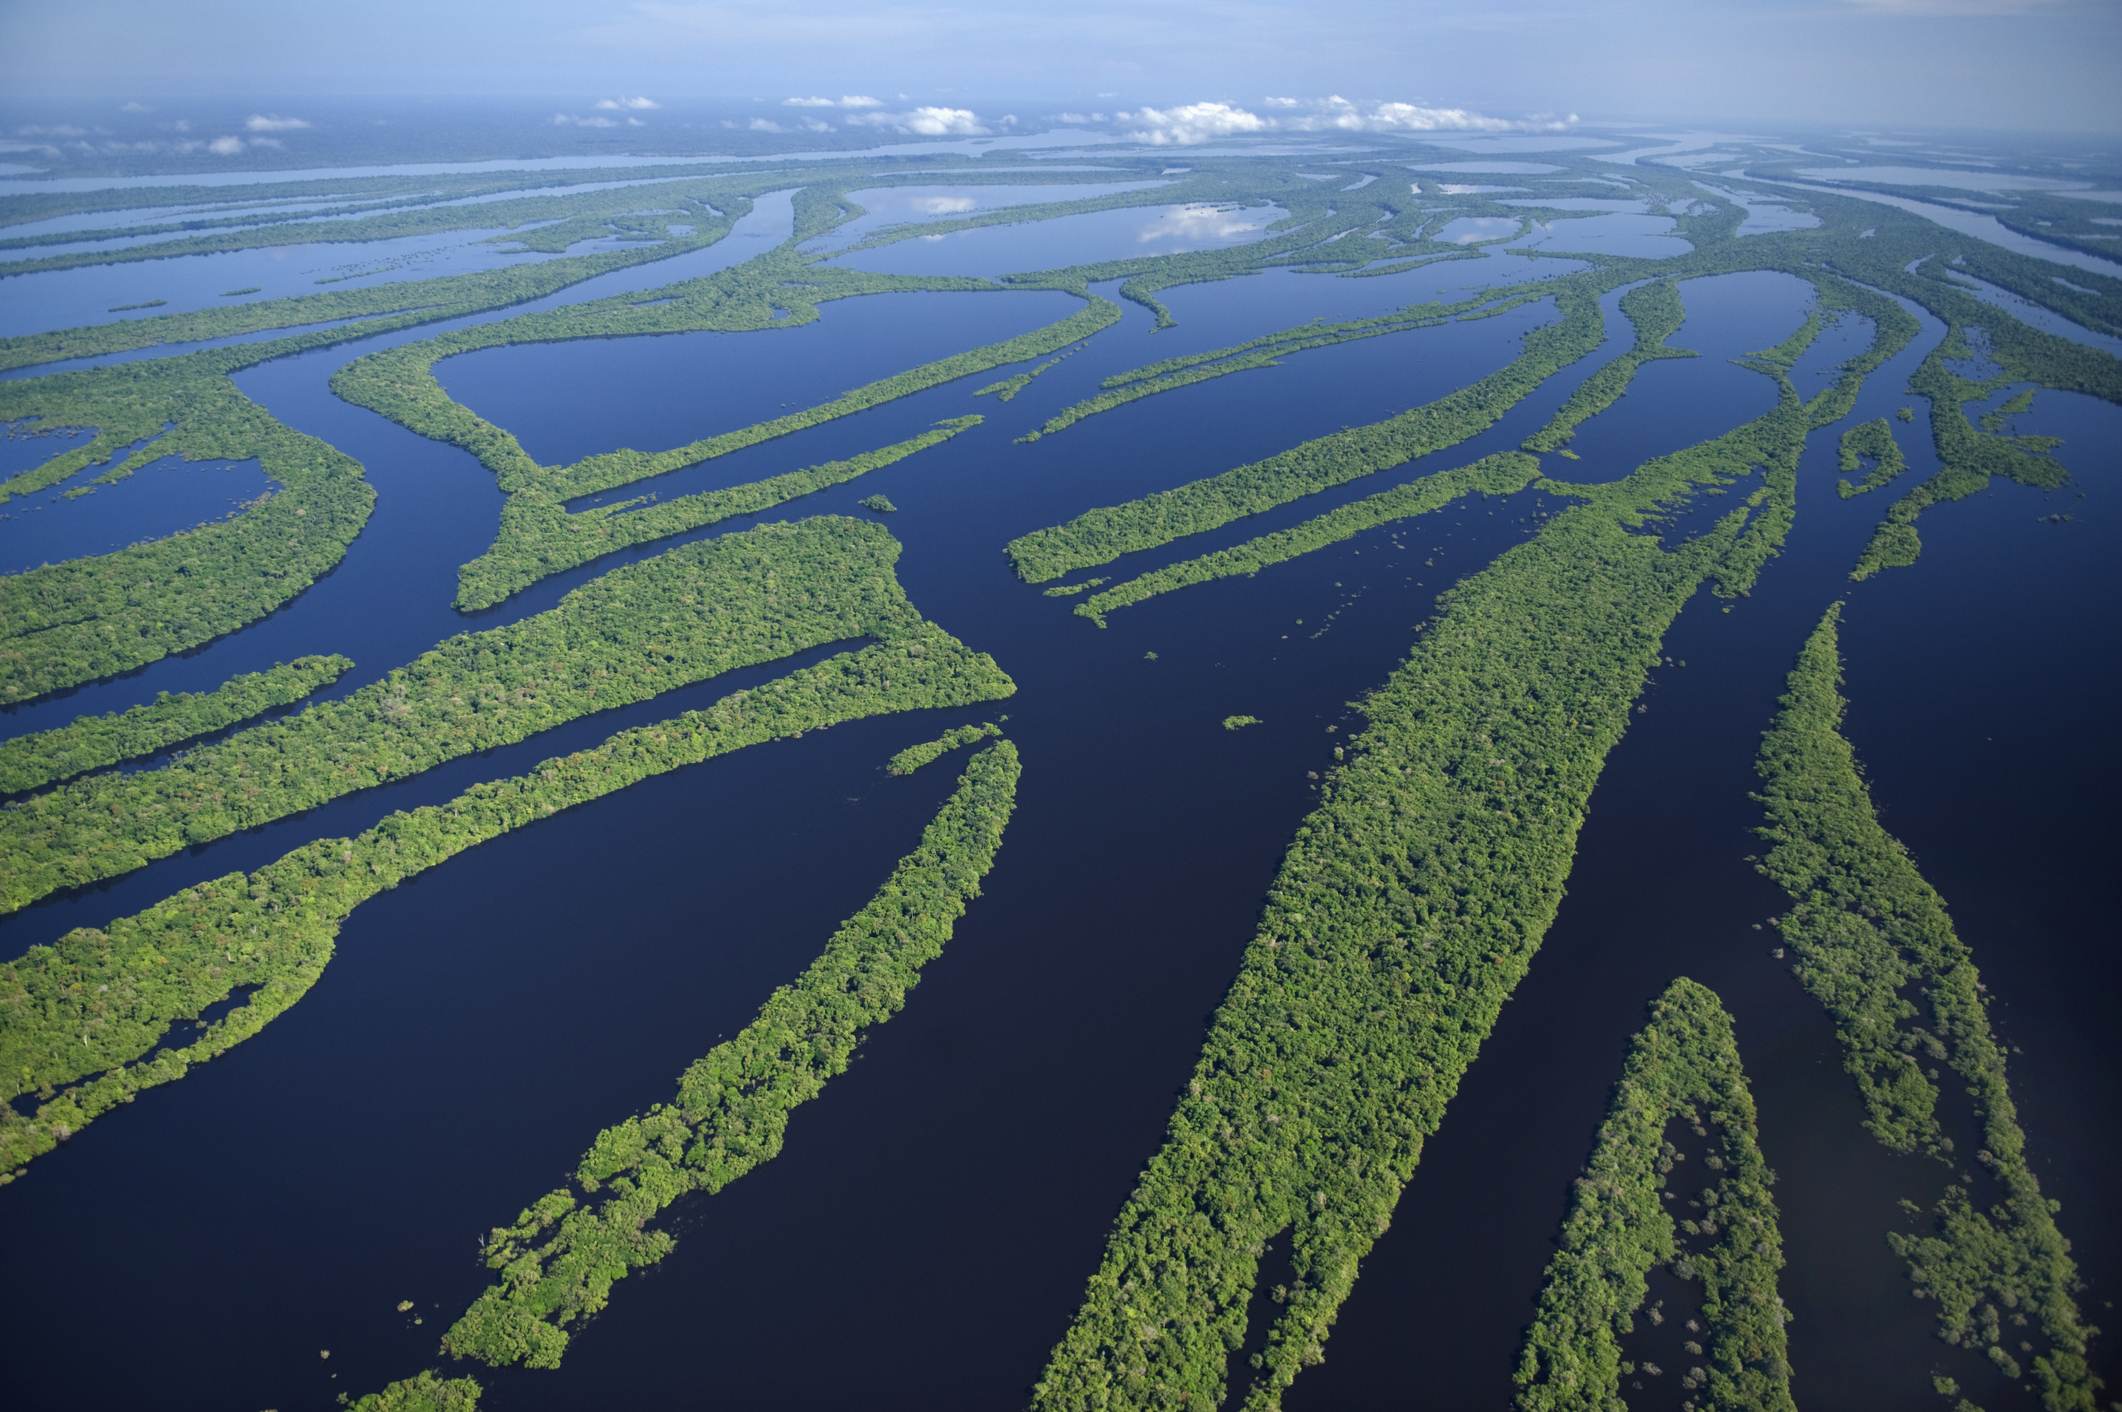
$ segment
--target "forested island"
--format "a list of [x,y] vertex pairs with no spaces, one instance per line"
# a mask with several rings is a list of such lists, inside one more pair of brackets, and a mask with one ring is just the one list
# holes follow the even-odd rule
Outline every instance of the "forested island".
[[[2112,761],[2062,726],[2041,758],[2005,754],[2069,687],[2099,701],[2117,655],[2103,626],[2045,683],[2059,621],[2106,600],[2122,375],[2122,250],[2099,203],[2111,156],[1893,148],[1927,182],[1884,181],[1865,134],[1648,146],[1619,129],[1503,145],[1346,125],[1169,149],[1050,118],[961,144],[295,172],[106,185],[0,178],[0,286],[30,311],[0,339],[0,928],[0,1197],[27,1267],[62,1269],[51,1306],[18,1302],[33,1407],[85,1356],[88,1274],[141,1247],[111,1307],[173,1306],[154,1379],[387,1412],[760,1396],[753,1363],[828,1402],[860,1382],[877,1405],[1271,1409],[1483,1398],[1528,1409],[1894,1405],[2095,1412],[2115,1396],[2107,1309],[2122,1242],[2100,1182],[2107,1142],[2067,1096],[2113,1049],[2092,1015],[2088,884],[2058,862],[2054,910],[2023,870],[2046,798],[2093,799]],[[212,1246],[145,1244],[138,1204],[210,1200],[153,1164],[210,1170],[315,1247],[258,1275],[275,1303],[210,1350],[172,1283]],[[964,1305],[971,1353],[904,1352],[943,1298]],[[187,480],[230,465],[257,476],[233,502]],[[81,1407],[150,1375],[91,1367]],[[764,1341],[800,1323],[804,1359]]]

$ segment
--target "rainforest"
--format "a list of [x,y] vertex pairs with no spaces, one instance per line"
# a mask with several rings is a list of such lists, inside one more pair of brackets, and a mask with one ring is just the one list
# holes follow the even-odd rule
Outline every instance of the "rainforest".
[[7,1407],[530,1411],[590,1407],[1162,1409],[2109,1409],[2122,1394],[2114,946],[2122,628],[2122,149],[2107,141],[1800,122],[1638,125],[1315,100],[1004,110],[851,96],[435,107],[424,135],[385,98],[176,120],[181,100],[12,106],[0,163],[0,1226]]

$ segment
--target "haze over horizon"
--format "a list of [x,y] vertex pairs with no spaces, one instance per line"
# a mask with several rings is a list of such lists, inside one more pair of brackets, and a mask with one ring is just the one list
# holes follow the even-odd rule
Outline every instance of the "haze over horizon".
[[1580,115],[1585,123],[1703,120],[2122,133],[2122,89],[2112,77],[2122,45],[2122,7],[2093,0],[1749,0],[1715,7],[1641,0],[1576,10],[1531,0],[1425,0],[1413,5],[1351,0],[1324,8],[1276,0],[1173,0],[1150,6],[1091,0],[1065,7],[961,0],[828,0],[795,8],[751,0],[640,0],[608,11],[567,0],[443,7],[382,0],[359,9],[232,0],[176,7],[135,0],[95,0],[64,8],[0,7],[0,76],[16,100],[107,96],[118,102],[258,95],[496,98],[570,94],[652,95],[654,100],[875,97],[878,110],[947,109],[999,120],[1002,104],[1224,105],[1272,122],[1271,97],[1347,95],[1358,105],[1402,104],[1512,123]]

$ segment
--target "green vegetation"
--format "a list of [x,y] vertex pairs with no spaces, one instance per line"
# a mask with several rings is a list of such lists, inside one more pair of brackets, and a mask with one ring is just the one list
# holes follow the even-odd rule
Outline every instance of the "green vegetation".
[[46,424],[98,428],[93,440],[0,484],[0,501],[54,484],[103,459],[114,461],[102,478],[116,478],[165,455],[192,460],[255,460],[277,490],[254,501],[239,515],[115,552],[48,565],[0,577],[0,705],[25,701],[188,650],[267,615],[335,566],[367,520],[375,497],[357,463],[324,442],[289,429],[241,394],[224,374],[229,354],[212,352],[0,383],[0,422],[42,416]]
[[1491,306],[1489,294],[1447,305],[1430,303],[1371,318],[1337,323],[1314,322],[1219,349],[1167,359],[1105,378],[1103,392],[1064,408],[1040,427],[1018,439],[1029,443],[1066,429],[1079,421],[1139,399],[1238,372],[1281,366],[1281,358],[1298,352],[1415,329],[1438,327],[1454,317],[1490,316],[1538,299],[1538,292],[1522,292]]
[[910,775],[952,751],[1000,735],[1000,727],[993,723],[957,727],[932,740],[909,746],[893,755],[886,765],[887,772],[894,776]]
[[2027,388],[2009,398],[1990,411],[1983,414],[1980,424],[1983,431],[1993,434],[2002,434],[2007,432],[2012,419],[2030,410],[2039,388]]
[[1073,610],[1103,626],[1108,613],[1181,588],[1239,574],[1251,574],[1385,524],[1437,511],[1469,495],[1503,496],[1523,490],[1539,477],[1535,458],[1516,452],[1493,455],[1460,468],[1435,473],[1338,508],[1293,527],[1249,540],[1227,549],[1175,563],[1094,593]]
[[109,307],[107,313],[118,313],[129,312],[166,306],[168,301],[159,299],[123,304]]
[[[1969,423],[1964,406],[1987,396],[2011,378],[2008,372],[1979,382],[1954,372],[1949,364],[1974,352],[1963,330],[1957,326],[1917,370],[1911,385],[1930,398],[1932,437],[1940,462],[1939,470],[1892,503],[1850,576],[1859,582],[1883,570],[1915,564],[1922,544],[1914,523],[1924,510],[1979,494],[1997,475],[2036,488],[2054,490],[2068,483],[2068,473],[2048,453],[2055,443],[2049,438],[2010,435]],[[2010,359],[2013,350],[2005,349],[1999,355]]]
[[841,926],[802,977],[773,993],[753,1022],[684,1071],[674,1099],[600,1133],[567,1185],[550,1192],[487,1237],[483,1253],[499,1278],[444,1335],[448,1353],[496,1365],[559,1366],[571,1329],[605,1308],[615,1281],[665,1258],[676,1242],[649,1223],[672,1203],[695,1192],[714,1193],[780,1154],[792,1110],[818,1096],[830,1079],[844,1072],[862,1033],[899,1012],[925,964],[940,954],[999,851],[1021,769],[1014,745],[1000,741],[973,756],[951,796],[876,895]]
[[1318,438],[1257,462],[1120,505],[1091,510],[1067,522],[1014,539],[1006,548],[1021,578],[1036,584],[1202,532],[1457,444],[1486,429],[1550,374],[1596,350],[1602,331],[1596,295],[1590,285],[1565,280],[1553,292],[1564,318],[1528,333],[1522,354],[1503,368],[1437,400],[1379,422]]
[[1642,364],[1660,359],[1694,357],[1693,352],[1668,346],[1668,341],[1685,322],[1685,308],[1678,291],[1670,281],[1660,280],[1625,293],[1619,305],[1635,331],[1633,348],[1593,372],[1573,393],[1546,426],[1525,441],[1525,450],[1539,452],[1563,450],[1580,423],[1607,409],[1625,394]]
[[[683,244],[650,252],[612,252],[526,268],[373,289],[354,294],[279,300],[0,340],[0,368],[120,352],[175,339],[212,339],[329,320],[370,319],[360,327],[319,327],[271,341],[74,371],[0,384],[0,421],[97,428],[93,441],[0,483],[0,501],[53,485],[132,446],[98,481],[120,478],[159,456],[256,461],[279,489],[230,519],[108,554],[35,569],[0,580],[0,705],[25,700],[141,666],[242,627],[285,603],[339,561],[368,516],[374,498],[355,463],[326,444],[290,431],[240,394],[228,374],[269,359],[551,293],[571,283],[690,248]],[[709,244],[728,229],[728,221],[704,223],[691,245]],[[750,208],[742,194],[730,194],[727,208],[737,215]]]
[[[696,296],[710,301],[706,313],[628,299],[602,301],[478,326],[358,359],[334,376],[333,387],[343,398],[377,411],[423,435],[464,447],[495,471],[505,492],[568,500],[629,485],[787,435],[1008,363],[1048,353],[1095,333],[1118,318],[1117,306],[1096,300],[1068,318],[1015,337],[921,365],[859,387],[825,403],[659,452],[624,450],[593,455],[570,465],[547,467],[534,462],[513,436],[452,401],[433,378],[432,367],[440,358],[476,349],[525,342],[646,332],[676,332],[691,324],[737,331],[774,326],[769,297],[796,301],[797,291],[776,292],[774,279],[763,279],[764,289],[734,288],[726,298],[710,298],[719,285]],[[874,276],[857,282],[846,295],[905,286]],[[748,266],[699,283],[730,282]]]
[[1081,1308],[1036,1387],[1034,1407],[1221,1405],[1230,1353],[1247,1344],[1246,1314],[1266,1242],[1288,1234],[1292,1275],[1242,1399],[1248,1409],[1271,1409],[1304,1366],[1321,1360],[1328,1328],[1459,1083],[1554,917],[1591,792],[1674,617],[1709,575],[1742,588],[1789,525],[1766,487],[1701,535],[1670,548],[1631,527],[1703,490],[1729,485],[1771,456],[1787,481],[1809,425],[1786,382],[1775,411],[1720,440],[1650,463],[1613,487],[1575,489],[1584,500],[1451,590],[1407,661],[1362,706],[1368,719],[1285,856],[1259,925],[1166,1133],[1115,1225]]
[[994,396],[1000,402],[1006,403],[1012,400],[1028,386],[1032,380],[1055,366],[1067,355],[1063,354],[1047,360],[1026,371],[985,385],[975,391],[973,396]]
[[[851,457],[727,488],[701,492],[658,503],[639,498],[574,512],[550,498],[519,494],[504,503],[501,544],[460,568],[458,606],[468,610],[491,607],[555,573],[582,566],[621,550],[770,509],[881,469],[981,424],[979,415],[949,419],[913,438]],[[864,508],[878,510],[879,495],[860,501]]]
[[477,1382],[470,1378],[440,1379],[430,1371],[424,1370],[415,1377],[392,1383],[380,1392],[366,1395],[349,1404],[353,1412],[476,1412],[481,1390]]
[[[1110,586],[1103,574],[1044,590],[1093,620],[1177,588],[1258,570],[1470,496],[1538,490],[1566,508],[1455,590],[1384,687],[1290,850],[1194,1073],[1035,1395],[1040,1408],[1218,1404],[1236,1351],[1261,1350],[1235,1401],[1266,1409],[1310,1362],[1480,1045],[1552,921],[1589,796],[1676,613],[1703,586],[1744,594],[1789,532],[1805,436],[1849,417],[1862,381],[1916,335],[1915,305],[1946,324],[1947,338],[1917,372],[1942,470],[1892,505],[1856,576],[1915,559],[1920,511],[2008,479],[2062,485],[2050,441],[2008,433],[2040,387],[2122,400],[2122,364],[2005,317],[1955,284],[1958,269],[2100,329],[2121,328],[2122,291],[1845,198],[1808,199],[1822,227],[1736,240],[1737,206],[1649,165],[1611,174],[1676,217],[1694,252],[1671,259],[1580,256],[1583,271],[1340,323],[1315,322],[1122,372],[1033,432],[1319,347],[1556,302],[1512,364],[1426,406],[1022,537],[1008,548],[1022,578],[1045,584],[1463,445],[1604,340],[1599,300],[1618,290],[1635,339],[1522,444]],[[1208,158],[1167,186],[879,231],[856,249],[954,230],[1185,200],[1282,209],[1252,244],[979,280],[868,275],[800,247],[856,214],[848,183],[931,179],[938,160],[677,170],[638,189],[412,209],[414,203],[592,181],[598,173],[267,183],[248,199],[325,195],[345,221],[236,228],[202,189],[184,240],[120,259],[505,224],[521,251],[563,252],[599,236],[639,243],[476,275],[314,294],[0,340],[0,369],[286,329],[276,339],[0,384],[0,419],[96,430],[93,440],[0,484],[0,501],[92,472],[84,492],[168,456],[256,461],[276,488],[237,517],[143,546],[0,578],[0,702],[21,701],[152,661],[257,621],[339,562],[374,500],[355,463],[250,405],[228,376],[260,361],[435,320],[462,320],[714,242],[766,191],[795,188],[793,239],[715,275],[451,329],[342,369],[342,395],[480,458],[508,496],[495,545],[459,570],[458,606],[487,608],[555,574],[852,481],[976,425],[957,417],[898,444],[719,491],[571,510],[573,504],[961,379],[1005,403],[1121,314],[1100,281],[1169,324],[1163,289],[1260,273],[1369,277],[1482,255],[1433,238],[1459,214],[1563,220],[1570,213],[1406,191],[1401,178],[1353,188],[1304,182],[1292,160]],[[359,902],[483,841],[667,770],[867,714],[977,706],[1014,690],[996,665],[919,618],[891,575],[896,548],[877,526],[825,519],[698,543],[614,572],[519,625],[453,638],[376,685],[203,747],[156,771],[79,779],[0,814],[0,909],[736,667],[852,644],[775,682],[184,893],[0,967],[0,1163],[17,1168],[132,1097],[256,1034],[314,985]],[[1972,964],[1937,899],[1877,821],[1840,733],[1831,615],[1763,752],[1773,875],[1798,902],[1783,926],[1803,981],[1834,1015],[1877,1136],[1946,1188],[1893,1243],[1947,1336],[2072,1412],[2095,1405],[2072,1263],[2031,1173]],[[980,750],[915,856],[752,1026],[683,1075],[675,1101],[605,1132],[569,1180],[488,1241],[496,1282],[448,1334],[454,1355],[548,1367],[619,1280],[670,1249],[660,1215],[686,1192],[715,1190],[778,1151],[790,1110],[843,1068],[860,1031],[894,1013],[991,861],[1017,776],[1014,746]],[[1686,1394],[1705,1406],[1788,1407],[1772,1201],[1728,1020],[1710,993],[1679,982],[1638,1039],[1567,1223],[1520,1371],[1523,1406],[1615,1406],[1626,1328],[1658,1263],[1700,1280],[1712,1335]],[[442,391],[439,359],[513,343],[706,331],[767,335],[842,297],[942,289],[1063,291],[1083,302],[1068,318],[689,445],[546,465]],[[1789,340],[1740,361],[1777,384],[1767,415],[1601,485],[1547,481],[1532,452],[1566,456],[1573,429],[1617,402],[1681,327],[1680,280],[1775,269],[1812,286],[1819,303]],[[0,747],[0,788],[36,789],[290,705],[301,663]],[[1655,1189],[1675,1116],[1718,1129],[1708,1216],[1669,1213]],[[1853,313],[1877,330],[1820,395],[1800,400],[1789,373],[1824,328]],[[1842,494],[1858,495],[1906,472],[1884,418],[1842,433]],[[360,1402],[374,1410],[473,1407],[478,1385],[425,1372]],[[1289,1245],[1292,1275],[1266,1329],[1247,1329],[1265,1247]],[[1595,164],[1564,155],[1533,197],[1613,196]],[[93,191],[12,198],[1,222],[140,199]],[[895,776],[998,734],[966,724],[891,757]],[[1701,496],[1730,495],[1724,515],[1700,527]]]
[[883,514],[897,512],[898,506],[882,493],[876,493],[859,499],[858,505],[875,513]]
[[251,286],[223,291],[221,297],[228,298],[242,297],[262,292],[262,287],[256,286]]
[[197,459],[256,460],[279,489],[230,519],[110,554],[45,567],[0,579],[0,704],[25,700],[140,666],[238,629],[279,607],[338,562],[365,522],[374,498],[355,463],[326,445],[288,430],[242,396],[227,377],[239,368],[342,341],[546,295],[578,281],[711,243],[722,236],[771,174],[760,171],[717,191],[723,218],[696,217],[693,236],[659,246],[339,295],[309,296],[0,340],[0,367],[121,352],[176,339],[213,339],[330,320],[372,320],[359,328],[319,327],[271,341],[12,382],[0,388],[0,420],[96,427],[94,441],[0,484],[0,500],[52,485],[130,445],[137,448],[98,477],[97,483],[123,477],[160,454]]
[[[1681,978],[1653,1005],[1650,1023],[1631,1042],[1613,1102],[1583,1175],[1577,1179],[1557,1254],[1551,1260],[1516,1374],[1517,1406],[1525,1412],[1601,1412],[1626,1406],[1620,1380],[1634,1369],[1623,1360],[1623,1343],[1648,1295],[1650,1271],[1661,1267],[1700,1287],[1705,1350],[1682,1378],[1683,1407],[1748,1412],[1794,1412],[1785,1328],[1788,1316],[1776,1288],[1782,1253],[1770,1171],[1759,1148],[1755,1109],[1729,1018],[1712,990]],[[1709,1137],[1707,1165],[1714,1175],[1692,1205],[1697,1213],[1676,1219],[1669,1176],[1685,1155],[1667,1135],[1675,1123]]]
[[1883,417],[1848,428],[1842,435],[1839,450],[1839,471],[1844,476],[1867,471],[1860,481],[1837,481],[1837,492],[1846,500],[1889,483],[1907,470],[1907,463],[1892,433],[1890,425]]
[[[1917,1296],[1937,1303],[1939,1335],[1949,1342],[1985,1352],[2008,1379],[2019,1380],[2017,1358],[2004,1344],[2038,1334],[2043,1346],[2030,1361],[2045,1406],[2055,1412],[2096,1409],[2101,1385],[2086,1363],[2091,1330],[2077,1307],[2078,1276],[2051,1203],[2041,1195],[2007,1083],[2005,1051],[1989,1026],[1987,997],[1971,953],[1907,850],[1881,826],[1853,750],[1843,735],[1838,603],[1806,642],[1758,759],[1769,849],[1760,866],[1793,900],[1779,925],[1800,981],[1834,1018],[1847,1067],[1864,1097],[1871,1134],[1892,1151],[1928,1154],[1950,1175],[1942,1194],[1928,1209],[1913,1207],[1920,1229],[1888,1238],[1907,1263]],[[1970,1117],[1981,1146],[1974,1153],[1956,1152],[1939,1106],[1947,1100]]]
[[[478,326],[368,356],[345,367],[332,379],[335,392],[431,438],[461,446],[493,469],[509,497],[496,543],[461,574],[458,606],[469,609],[489,604],[553,571],[543,566],[558,546],[579,533],[592,539],[611,532],[602,526],[634,515],[606,516],[583,532],[569,528],[565,501],[640,482],[1011,363],[1056,352],[1108,326],[1120,316],[1116,305],[1094,298],[1072,316],[1015,337],[908,369],[812,407],[659,452],[624,450],[593,455],[566,466],[541,466],[509,434],[447,397],[432,368],[444,356],[511,343],[699,328],[766,329],[777,325],[774,308],[800,304],[815,318],[813,300],[925,285],[878,276],[845,276],[840,284],[812,275],[819,287],[804,291],[792,282],[799,270],[771,265],[763,271],[747,266],[677,288],[688,291],[668,303],[645,304],[634,298],[600,301]],[[960,419],[943,425],[960,429],[971,422]],[[955,287],[990,288],[961,281]]]
[[68,725],[0,742],[0,794],[17,794],[126,760],[150,755],[304,699],[351,668],[353,661],[341,655],[301,657],[262,672],[238,675],[209,693],[160,693],[151,703],[108,715],[77,718]]
[[[1898,303],[1876,291],[1832,276],[1810,272],[1817,299],[1816,315],[1834,319],[1854,313],[1871,322],[1875,333],[1865,351],[1843,363],[1834,381],[1806,405],[1813,429],[1825,428],[1852,413],[1864,379],[1915,339],[1921,324]],[[1794,353],[1778,369],[1787,375],[1798,354]]]
[[288,718],[241,731],[156,770],[78,779],[0,813],[0,910],[11,911],[54,891],[113,877],[166,856],[482,750],[518,742],[588,713],[647,700],[678,687],[836,641],[883,635],[919,618],[892,576],[899,546],[880,527],[846,518],[820,517],[688,545],[618,569],[570,593],[557,607],[505,627],[457,635],[367,687]]
[[[583,241],[616,235],[659,241],[669,239],[671,224],[695,226],[708,219],[703,203],[728,197],[730,178],[711,178],[609,186],[605,189],[546,195],[526,195],[486,202],[411,205],[323,220],[261,221],[236,228],[123,245],[28,256],[0,262],[0,277],[50,271],[300,245],[368,243],[460,231],[499,230],[487,243],[505,246],[511,253],[537,251],[558,254]],[[123,236],[149,233],[150,228],[133,227],[97,233]],[[157,307],[167,301],[157,300],[129,307]]]
[[[359,836],[313,842],[250,874],[233,873],[196,886],[106,928],[83,928],[0,968],[0,1168],[17,1169],[144,1090],[183,1078],[191,1069],[258,1033],[308,993],[330,960],[340,924],[361,902],[480,843],[649,778],[758,744],[860,718],[919,709],[964,707],[1008,697],[1015,686],[993,661],[908,612],[879,623],[879,640],[660,723],[619,732],[595,748],[548,760],[527,774],[473,786],[443,805],[393,813]],[[238,1003],[181,1041],[172,1028],[232,999]],[[41,1100],[31,1112],[13,1106],[26,1094]]]
[[[71,359],[105,356],[140,349],[286,329],[292,337],[338,342],[394,328],[480,312],[543,297],[595,276],[671,257],[712,243],[726,233],[730,221],[709,221],[690,239],[420,281],[374,285],[355,290],[331,290],[172,314],[0,338],[0,371]],[[276,340],[244,350],[240,367],[279,354]],[[749,201],[731,195],[731,220],[749,210]],[[370,320],[354,329],[316,329],[317,324]]]

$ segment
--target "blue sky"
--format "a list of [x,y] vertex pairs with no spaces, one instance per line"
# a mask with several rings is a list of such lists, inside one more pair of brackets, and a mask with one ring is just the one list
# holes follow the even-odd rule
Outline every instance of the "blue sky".
[[1389,100],[1511,114],[1580,112],[1586,121],[1671,117],[2122,132],[2122,4],[2114,0],[1617,0],[1571,5],[1544,0],[710,0],[26,0],[0,0],[0,86],[19,97],[154,97],[271,94],[578,95],[650,93],[666,99],[860,93],[897,105],[1180,104],[1214,100],[1255,107],[1267,95],[1342,93],[1364,103]]

